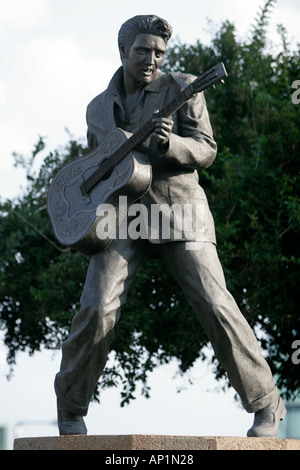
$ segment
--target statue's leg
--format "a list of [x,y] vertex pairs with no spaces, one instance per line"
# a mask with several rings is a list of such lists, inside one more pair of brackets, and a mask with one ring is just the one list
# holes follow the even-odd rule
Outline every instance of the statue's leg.
[[198,249],[187,249],[192,247],[191,242],[186,243],[181,241],[160,245],[159,249],[169,269],[183,290],[197,318],[205,330],[211,343],[217,358],[227,373],[230,382],[241,398],[244,408],[249,412],[256,412],[272,404],[277,407],[279,398],[270,368],[263,357],[257,340],[251,328],[239,309],[234,299],[227,289],[222,268],[217,253],[216,246],[211,243],[198,243]]
[[[60,370],[55,379],[55,389],[58,399],[58,406],[67,416],[71,413],[77,416],[85,416],[96,385],[106,363],[108,351],[114,335],[113,330],[120,317],[122,305],[125,301],[129,286],[139,266],[147,255],[148,242],[144,240],[116,240],[105,250],[95,255],[91,258],[80,303],[80,309],[73,319],[69,336],[62,346],[62,358]],[[79,430],[84,428],[79,425]]]

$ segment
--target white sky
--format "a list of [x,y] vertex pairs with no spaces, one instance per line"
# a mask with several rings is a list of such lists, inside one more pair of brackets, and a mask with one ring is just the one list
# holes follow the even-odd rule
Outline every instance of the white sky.
[[[226,18],[236,25],[238,36],[245,39],[248,35],[255,16],[264,0],[211,0],[207,2],[196,0],[151,0],[151,11],[139,0],[0,0],[0,198],[14,198],[20,191],[20,186],[25,182],[22,170],[13,168],[12,151],[29,154],[39,135],[47,137],[48,151],[66,142],[68,138],[65,131],[66,126],[76,138],[85,137],[86,131],[85,114],[86,106],[92,98],[105,89],[111,76],[120,64],[117,43],[117,35],[120,25],[129,18],[137,14],[154,13],[168,20],[174,29],[174,39],[179,38],[182,42],[193,43],[198,39],[209,44],[210,37],[209,28],[217,28]],[[154,397],[151,401],[137,400],[131,407],[121,410],[118,406],[118,393],[107,391],[103,406],[93,406],[89,433],[124,433],[244,435],[253,418],[242,411],[233,403],[232,394],[205,392],[215,387],[214,381],[202,364],[198,364],[193,373],[200,376],[195,385],[180,395],[173,392],[176,388],[175,382],[171,380],[174,367],[160,369],[153,374]],[[47,352],[30,359],[22,353],[15,379],[7,383],[4,375],[7,371],[4,359],[4,349],[0,348],[0,424],[6,424],[10,430],[16,421],[32,419],[55,419],[55,403],[52,384],[59,362],[59,354],[53,361]],[[268,35],[274,46],[280,42],[276,30],[276,24],[281,23],[286,27],[290,41],[295,45],[299,41],[300,7],[299,0],[277,0],[271,18]],[[211,19],[216,26],[208,25],[206,18]]]

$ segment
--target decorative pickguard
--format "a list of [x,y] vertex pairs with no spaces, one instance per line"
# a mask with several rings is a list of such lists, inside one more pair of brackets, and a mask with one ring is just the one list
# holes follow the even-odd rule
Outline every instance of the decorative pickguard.
[[55,214],[56,226],[61,235],[62,236],[71,239],[75,237],[80,233],[85,230],[86,227],[89,223],[91,216],[90,214],[86,213],[80,215],[74,216],[71,220],[67,220],[67,213],[68,207],[65,201],[61,198],[55,203]]

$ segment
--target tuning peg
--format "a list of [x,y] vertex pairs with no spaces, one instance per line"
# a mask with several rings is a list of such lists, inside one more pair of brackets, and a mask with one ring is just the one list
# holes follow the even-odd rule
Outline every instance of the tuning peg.
[[223,85],[225,82],[222,78],[220,81]]
[[216,87],[213,83],[212,87],[215,89],[216,89]]

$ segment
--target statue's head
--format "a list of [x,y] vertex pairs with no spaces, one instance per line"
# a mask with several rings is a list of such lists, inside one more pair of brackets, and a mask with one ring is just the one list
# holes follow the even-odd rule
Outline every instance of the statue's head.
[[149,34],[161,37],[164,41],[167,44],[172,34],[172,27],[163,19],[155,15],[138,15],[126,21],[121,27],[119,31],[118,38],[118,43],[120,52],[122,58],[122,54],[127,55],[132,45],[135,41],[137,35],[142,34]]

